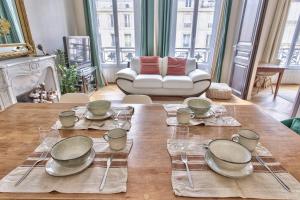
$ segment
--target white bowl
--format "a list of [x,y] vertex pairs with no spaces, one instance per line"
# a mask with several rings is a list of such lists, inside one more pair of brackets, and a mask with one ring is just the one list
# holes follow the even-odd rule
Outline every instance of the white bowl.
[[211,103],[208,101],[204,99],[192,99],[187,102],[188,107],[197,115],[200,115],[205,113],[210,110],[211,106]]
[[250,151],[243,146],[237,143],[230,140],[221,139],[217,139],[210,142],[208,146],[208,149],[211,154],[214,161],[220,168],[222,168],[230,170],[240,170],[247,166],[246,165],[250,163],[251,159],[251,155]]
[[98,101],[93,101],[88,103],[87,107],[88,111],[89,111],[94,115],[105,115],[110,108],[111,107],[111,103],[110,101],[102,100],[96,100]]
[[74,136],[62,140],[55,144],[52,148],[50,153],[52,158],[57,162],[62,165],[65,166],[69,166],[80,165],[84,163],[89,156],[92,148],[93,146],[93,142],[91,138],[90,137],[82,136]]

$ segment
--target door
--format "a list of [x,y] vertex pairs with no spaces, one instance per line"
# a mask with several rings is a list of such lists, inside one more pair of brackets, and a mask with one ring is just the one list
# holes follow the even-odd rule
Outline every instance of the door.
[[233,57],[232,62],[230,85],[232,88],[234,94],[244,99],[246,98],[249,86],[254,60],[256,54],[261,27],[261,23],[264,16],[265,11],[266,7],[266,0],[243,0],[241,20],[239,24],[239,30],[237,36],[235,40]]

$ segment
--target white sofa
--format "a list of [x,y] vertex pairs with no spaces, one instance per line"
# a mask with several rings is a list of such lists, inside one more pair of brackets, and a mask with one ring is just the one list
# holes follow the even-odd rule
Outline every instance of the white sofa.
[[116,75],[116,82],[119,88],[126,94],[139,94],[163,96],[198,96],[205,92],[209,87],[211,83],[211,78],[209,74],[202,70],[197,69],[197,65],[195,59],[188,59],[186,66],[186,75],[182,76],[176,76],[166,75],[167,73],[168,57],[160,58],[160,75],[144,74],[140,74],[140,61],[138,57],[132,59],[130,63],[128,68],[118,71]]

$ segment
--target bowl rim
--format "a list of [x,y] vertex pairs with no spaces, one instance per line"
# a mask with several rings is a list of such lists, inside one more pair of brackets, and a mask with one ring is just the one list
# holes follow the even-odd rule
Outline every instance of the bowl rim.
[[91,101],[86,104],[89,106],[93,105],[91,104],[95,105],[96,103],[103,102],[104,104],[104,102],[108,104],[111,104],[111,101],[105,100],[94,100],[96,101]]
[[187,103],[187,104],[190,108],[191,107],[199,108],[189,104],[191,103],[189,102],[196,101],[202,101],[207,103],[208,104],[207,107],[205,107],[203,108],[211,107],[211,102],[207,101],[209,100],[203,99],[190,99]]
[[[250,140],[259,140],[260,139],[260,135],[255,131],[251,129],[241,129],[237,131],[237,134],[242,137]],[[255,138],[245,137],[247,136],[242,135],[238,132],[243,131],[245,130],[250,131],[256,134],[257,137]]]
[[[76,136],[71,136],[63,139],[56,143],[51,149],[50,154],[53,159],[59,161],[70,161],[78,159],[82,157],[88,153],[93,147],[93,141],[90,137],[82,135],[74,135]],[[65,159],[56,158],[53,154],[53,149],[62,142],[71,138],[75,138],[73,137],[82,137],[86,138],[91,141],[91,146],[86,152],[79,156],[75,158]]]
[[[211,154],[218,159],[228,163],[237,164],[246,164],[250,162],[251,162],[252,156],[251,152],[245,147],[242,145],[236,142],[230,140],[224,139],[215,139],[211,141],[208,144],[208,149]],[[250,156],[250,159],[247,161],[243,162],[239,162],[229,161],[221,158],[215,155],[210,149],[210,144],[216,141],[227,141],[233,143],[233,144],[241,146],[245,151],[246,149],[246,152],[248,152]]]

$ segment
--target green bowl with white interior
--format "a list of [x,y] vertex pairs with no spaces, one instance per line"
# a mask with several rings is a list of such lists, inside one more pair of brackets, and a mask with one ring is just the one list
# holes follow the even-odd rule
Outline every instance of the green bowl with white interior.
[[207,100],[203,99],[192,99],[187,102],[188,107],[196,114],[194,115],[202,115],[209,111],[211,107],[211,103]]

